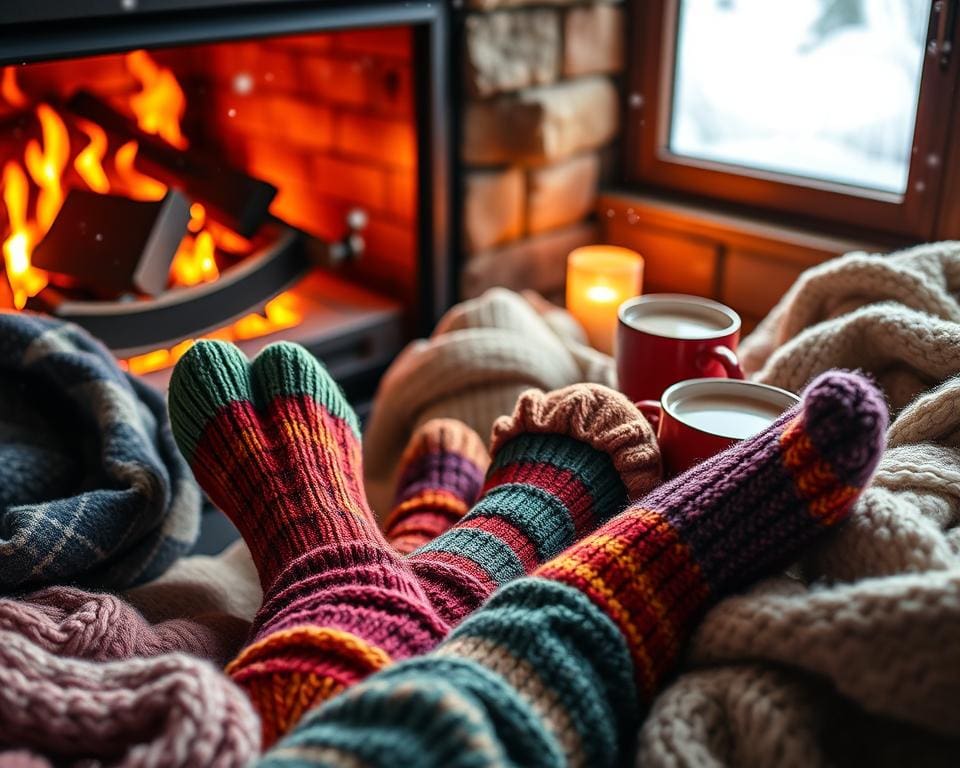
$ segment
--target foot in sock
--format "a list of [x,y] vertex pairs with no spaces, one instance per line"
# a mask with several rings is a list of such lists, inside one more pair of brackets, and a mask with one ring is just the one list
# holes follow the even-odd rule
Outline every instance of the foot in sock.
[[300,346],[284,343],[269,346],[250,364],[233,345],[203,341],[192,347],[176,366],[170,383],[169,405],[174,435],[202,487],[235,524],[250,548],[264,591],[264,602],[251,631],[252,641],[228,667],[231,677],[247,691],[262,719],[264,743],[272,742],[298,720],[302,712],[392,661],[427,651],[445,636],[448,627],[436,614],[413,574],[382,536],[364,497],[358,424],[355,415],[323,367]]
[[482,608],[466,619],[434,653],[393,666],[312,713],[291,736],[265,755],[259,766],[338,764],[450,766],[486,765],[615,766],[630,761],[644,708],[672,670],[699,617],[711,604],[795,559],[810,541],[843,520],[870,478],[883,451],[887,416],[882,397],[868,381],[853,374],[829,371],[804,391],[801,404],[761,433],[657,489],[536,571],[498,590]]
[[491,464],[481,498],[457,524],[408,556],[408,560],[441,616],[452,626],[477,607],[500,585],[529,572],[620,511],[632,500],[653,488],[661,478],[660,453],[651,427],[633,404],[620,393],[599,385],[579,384],[549,393],[531,390],[521,395],[511,416],[502,418],[494,425]]
[[413,434],[401,459],[394,505],[384,524],[385,537],[398,552],[407,554],[437,537],[464,516],[479,496],[490,459],[483,441],[477,433],[465,424],[455,419],[434,419],[425,423]]

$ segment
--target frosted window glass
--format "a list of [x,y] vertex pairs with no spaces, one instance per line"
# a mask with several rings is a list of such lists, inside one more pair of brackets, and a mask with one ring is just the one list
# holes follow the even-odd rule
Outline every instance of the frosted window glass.
[[819,179],[896,193],[906,190],[930,6],[929,0],[681,0],[669,148],[673,153],[723,163]]

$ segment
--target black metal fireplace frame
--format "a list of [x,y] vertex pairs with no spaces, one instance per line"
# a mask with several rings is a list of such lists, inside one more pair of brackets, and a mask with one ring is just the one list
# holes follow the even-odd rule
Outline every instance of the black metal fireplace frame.
[[458,209],[453,203],[456,188],[453,141],[457,128],[449,75],[451,57],[449,12],[445,0],[411,0],[404,2],[366,2],[358,0],[84,0],[5,0],[0,7],[0,64],[15,64],[118,52],[143,47],[164,47],[349,29],[396,26],[411,26],[414,36],[414,101],[417,118],[418,186],[418,301],[415,332],[426,335],[454,299],[459,253],[451,233],[456,232]]

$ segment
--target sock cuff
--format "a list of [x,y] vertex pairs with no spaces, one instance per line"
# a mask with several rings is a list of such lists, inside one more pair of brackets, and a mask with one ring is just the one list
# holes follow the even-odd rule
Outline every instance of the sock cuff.
[[660,452],[653,429],[636,407],[621,393],[598,384],[578,384],[547,393],[537,390],[527,390],[519,397],[512,416],[502,416],[494,423],[490,453],[495,456],[505,444],[522,433],[563,434],[584,443],[609,456],[627,490],[629,501],[641,497],[659,483],[662,473]]

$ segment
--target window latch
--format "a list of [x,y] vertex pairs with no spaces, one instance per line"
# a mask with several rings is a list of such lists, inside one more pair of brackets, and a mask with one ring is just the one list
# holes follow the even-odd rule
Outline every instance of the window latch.
[[957,13],[957,6],[958,0],[935,0],[934,9],[937,18],[936,29],[935,51],[939,60],[939,66],[941,70],[946,70],[949,65],[954,45],[953,36]]

